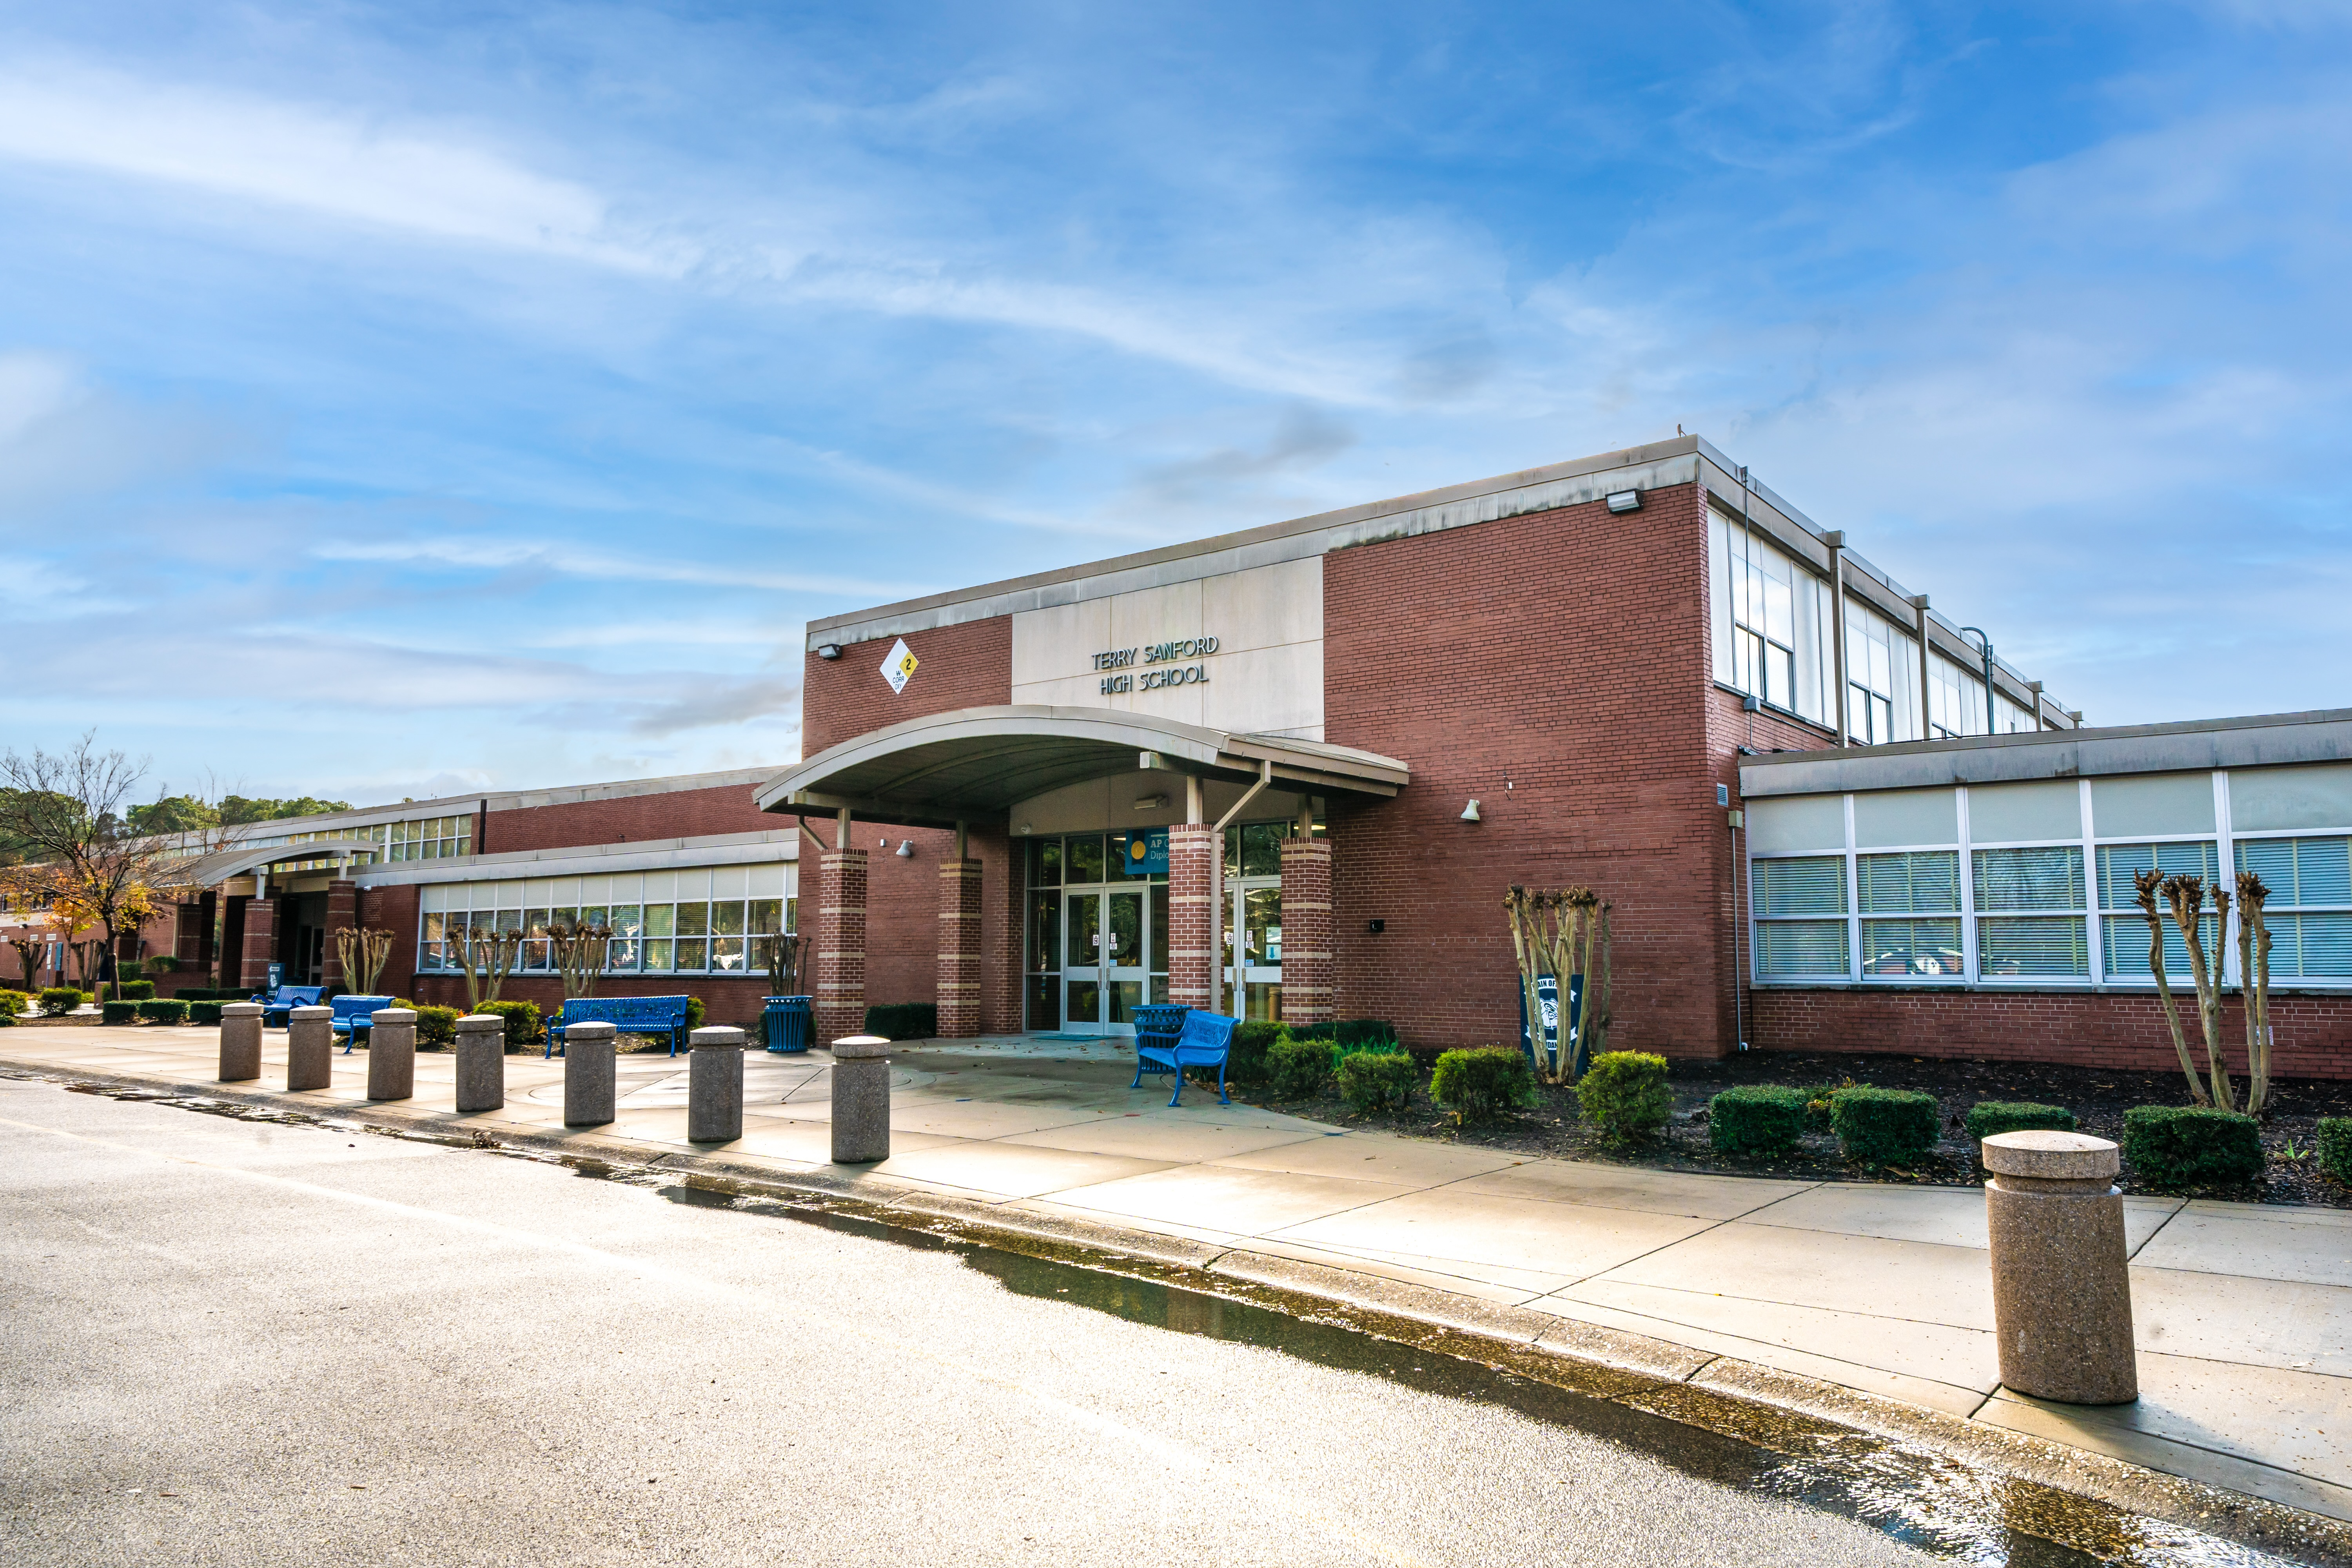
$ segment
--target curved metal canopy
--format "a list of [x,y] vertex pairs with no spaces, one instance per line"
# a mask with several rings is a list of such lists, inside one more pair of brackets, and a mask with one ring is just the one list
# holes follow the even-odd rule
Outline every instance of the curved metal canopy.
[[317,838],[299,843],[254,847],[235,847],[167,867],[161,876],[167,886],[210,888],[247,873],[281,862],[335,859],[381,853],[383,847],[373,840],[353,838]]
[[1013,804],[1071,784],[1139,770],[1149,752],[1157,766],[1205,777],[1255,781],[1270,766],[1272,782],[1322,794],[1393,796],[1410,781],[1407,764],[1370,752],[1280,736],[1237,733],[1113,710],[1030,705],[1000,705],[960,710],[905,721],[845,741],[775,778],[754,794],[761,809],[773,812],[849,810],[869,820],[916,826],[1002,823]]

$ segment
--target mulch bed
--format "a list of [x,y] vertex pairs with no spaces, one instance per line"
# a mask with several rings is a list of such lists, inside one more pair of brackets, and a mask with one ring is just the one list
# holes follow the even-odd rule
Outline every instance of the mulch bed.
[[[1392,1116],[1359,1116],[1333,1090],[1302,1101],[1276,1101],[1264,1089],[1234,1089],[1235,1099],[1313,1119],[1510,1152],[1587,1160],[1659,1169],[1826,1181],[1872,1181],[1901,1184],[1977,1186],[1982,1182],[1963,1118],[1980,1100],[2026,1101],[2067,1107],[2077,1115],[2079,1131],[2120,1142],[2125,1110],[2137,1105],[2189,1103],[2180,1074],[2021,1063],[1932,1059],[1904,1056],[1750,1052],[1719,1061],[1674,1060],[1672,1068],[1673,1111],[1660,1138],[1629,1149],[1608,1143],[1581,1117],[1572,1090],[1542,1087],[1538,1107],[1489,1123],[1458,1126],[1423,1092],[1407,1110]],[[1709,1146],[1704,1110],[1714,1093],[1735,1085],[1835,1086],[1848,1081],[1936,1094],[1947,1131],[1934,1152],[1913,1168],[1872,1171],[1845,1163],[1832,1134],[1808,1133],[1798,1152],[1776,1160],[1719,1156]],[[2319,1173],[2313,1150],[2320,1117],[2352,1115],[2352,1081],[2274,1079],[2263,1141],[2272,1157],[2264,1176],[2246,1184],[2192,1188],[2173,1195],[2352,1208],[2352,1190]],[[2126,1170],[2126,1193],[2158,1192]]]

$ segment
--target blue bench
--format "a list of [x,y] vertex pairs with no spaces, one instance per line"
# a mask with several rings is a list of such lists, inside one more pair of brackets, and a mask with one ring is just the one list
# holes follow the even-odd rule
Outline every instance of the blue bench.
[[345,1054],[349,1054],[362,1031],[371,1028],[373,1011],[393,1007],[396,999],[393,997],[349,994],[334,997],[329,1005],[332,1010],[330,1022],[331,1035],[347,1036]]
[[547,1026],[547,1046],[542,1059],[549,1058],[562,1045],[564,1033],[571,1025],[585,1022],[610,1022],[619,1034],[668,1037],[672,1057],[687,1043],[689,996],[673,995],[567,999],[559,1018]]
[[279,985],[275,992],[257,993],[249,999],[265,1006],[264,1023],[267,1027],[284,1027],[288,1022],[288,1015],[293,1007],[320,1005],[323,986]]
[[[1231,1104],[1225,1087],[1225,1072],[1233,1039],[1240,1019],[1200,1010],[1139,1008],[1137,1042],[1138,1071],[1131,1088],[1138,1088],[1146,1071],[1171,1073],[1176,1087],[1169,1103],[1172,1107],[1179,1103],[1185,1068],[1216,1066],[1220,1103]],[[1181,1025],[1172,1038],[1159,1029],[1146,1034],[1143,1013],[1161,1013],[1181,1011]]]

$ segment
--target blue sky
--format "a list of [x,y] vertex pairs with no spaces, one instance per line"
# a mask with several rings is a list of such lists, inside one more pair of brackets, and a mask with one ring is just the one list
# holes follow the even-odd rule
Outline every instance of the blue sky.
[[2347,413],[2352,410],[2352,11],[2343,5],[1100,6],[142,5],[0,5],[0,454],[7,744],[56,746],[83,731],[154,760],[154,784],[381,799],[780,762],[794,757],[801,628],[809,616],[1595,452],[1692,429],[2104,722],[2346,705]]

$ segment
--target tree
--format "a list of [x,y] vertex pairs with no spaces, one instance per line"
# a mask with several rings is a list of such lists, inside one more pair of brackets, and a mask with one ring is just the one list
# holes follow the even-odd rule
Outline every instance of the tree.
[[2171,991],[2164,960],[2164,913],[2158,900],[2165,880],[2165,872],[2152,868],[2134,874],[2137,903],[2150,931],[2150,966],[2159,1001],[2195,1105],[2210,1105],[2210,1098],[2192,1060],[2179,1008]]
[[2223,1110],[2236,1110],[2234,1089],[2225,1063],[2221,1040],[2222,950],[2218,946],[2209,958],[2201,934],[2203,910],[2209,903],[2216,911],[2216,931],[2228,930],[2231,893],[2217,880],[2209,890],[2201,878],[2178,874],[2166,877],[2158,886],[2184,940],[2198,995],[2200,1028],[2206,1047],[2213,1104]]
[[595,984],[607,962],[607,955],[614,931],[607,925],[558,922],[550,928],[549,941],[561,975],[566,1000],[593,996]]
[[320,815],[352,810],[351,803],[321,800],[305,796],[283,799],[250,798],[232,794],[223,796],[218,805],[218,821],[225,825],[235,826],[290,817]]
[[515,963],[524,938],[520,930],[498,931],[490,928],[478,926],[447,931],[446,950],[457,960],[467,981],[469,1012],[478,1011],[483,1002],[497,1000],[501,984]]
[[[1605,1050],[1611,1019],[1612,908],[1590,889],[1581,886],[1554,892],[1512,886],[1504,903],[1518,963],[1526,1010],[1533,1030],[1540,1079],[1561,1085],[1575,1082],[1592,1058]],[[1557,987],[1559,1047],[1548,1055],[1542,1042],[1539,979],[1552,976]],[[1574,1024],[1564,1015],[1573,994],[1582,997]],[[1571,991],[1576,977],[1581,977],[1581,993]]]
[[2272,1038],[2268,1017],[2272,939],[2266,926],[2265,907],[2271,891],[2255,872],[2242,871],[2236,877],[2240,921],[2241,987],[2246,1026],[2249,1074],[2247,1113],[2261,1117],[2267,1110]]
[[0,833],[53,869],[61,899],[71,898],[103,930],[110,951],[115,951],[124,930],[133,930],[152,908],[151,888],[170,851],[160,839],[132,832],[127,820],[126,801],[145,770],[119,751],[97,751],[93,732],[84,734],[70,751],[56,756],[36,748],[28,758],[9,750],[0,764]]
[[220,810],[191,794],[163,796],[150,805],[131,806],[127,815],[131,832],[152,836],[186,836],[222,826]]
[[51,890],[46,868],[17,865],[0,868],[0,904],[15,921],[6,939],[21,967],[25,990],[28,993],[38,991],[37,975],[47,945],[57,939],[50,915]]
[[373,994],[377,979],[385,966],[397,934],[391,928],[337,928],[333,933],[342,975],[359,995]]

